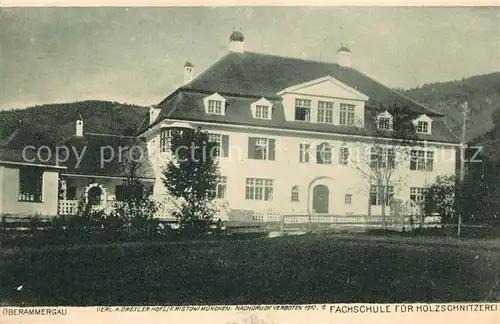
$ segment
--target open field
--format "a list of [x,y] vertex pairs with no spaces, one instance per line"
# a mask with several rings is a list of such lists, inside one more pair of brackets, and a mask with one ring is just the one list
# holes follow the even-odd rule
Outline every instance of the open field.
[[[500,301],[500,249],[476,247],[473,239],[462,245],[440,244],[436,239],[428,244],[410,244],[406,242],[337,235],[306,235],[293,237],[236,241],[194,242],[159,244],[132,244],[15,250],[0,250],[0,303],[18,305],[147,305],[226,304],[375,302],[405,302]],[[14,288],[24,285],[20,292]]]

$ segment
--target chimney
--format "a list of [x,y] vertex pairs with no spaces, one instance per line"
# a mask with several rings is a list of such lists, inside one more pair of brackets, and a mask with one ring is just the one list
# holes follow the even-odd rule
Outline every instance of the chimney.
[[149,110],[149,124],[152,124],[157,118],[158,117],[161,110],[161,108],[159,108],[156,106],[151,106]]
[[82,137],[83,135],[83,119],[81,115],[82,114],[79,114],[76,121],[76,126],[75,135],[79,137]]
[[337,52],[337,64],[343,67],[351,67],[351,51],[346,44],[341,44],[341,46],[339,50]]
[[241,31],[239,31],[233,30],[233,31],[230,36],[230,44],[229,48],[231,52],[242,53],[244,53],[244,37]]
[[187,61],[184,65],[184,85],[189,83],[192,81],[194,74],[194,66],[191,62]]

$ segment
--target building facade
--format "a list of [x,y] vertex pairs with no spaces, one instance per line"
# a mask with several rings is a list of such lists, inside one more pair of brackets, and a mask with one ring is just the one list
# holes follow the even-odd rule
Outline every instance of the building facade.
[[[388,164],[395,159],[399,161],[385,188],[391,198],[418,203],[423,199],[424,188],[440,175],[455,174],[455,153],[458,141],[446,125],[442,114],[421,105],[352,68],[352,53],[346,45],[337,50],[338,63],[330,63],[283,57],[244,51],[244,36],[239,31],[230,35],[230,52],[201,74],[194,76],[194,65],[188,61],[184,67],[184,85],[173,92],[157,106],[150,109],[150,125],[143,129],[140,136],[146,139],[156,179],[154,194],[160,201],[166,194],[160,179],[161,171],[169,157],[168,145],[172,132],[184,128],[201,128],[208,131],[212,140],[219,145],[220,182],[217,188],[217,199],[229,209],[292,214],[361,215],[382,213],[381,203],[390,208],[389,201],[381,201],[377,192],[382,187],[373,183],[371,172],[373,147],[388,145],[380,151]],[[394,133],[402,113],[410,119],[416,133],[414,145],[400,150],[389,145],[395,141]]]

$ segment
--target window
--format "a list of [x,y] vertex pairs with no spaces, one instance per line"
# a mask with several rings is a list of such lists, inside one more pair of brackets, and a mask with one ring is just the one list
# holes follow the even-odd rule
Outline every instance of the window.
[[340,125],[347,125],[349,126],[354,125],[355,109],[355,105],[349,104],[340,104]]
[[257,138],[256,143],[256,158],[258,159],[267,160],[268,158],[269,146],[269,142],[267,138]]
[[352,194],[345,194],[345,196],[344,201],[345,205],[351,205],[352,203]]
[[66,190],[66,200],[76,200],[77,193],[76,186],[68,186]]
[[388,206],[394,195],[394,187],[392,186],[382,186],[372,185],[370,188],[370,203],[372,206],[375,205],[381,205],[383,200],[384,196],[386,197],[385,201],[385,205]]
[[208,113],[211,114],[223,115],[223,111],[222,108],[223,102],[219,100],[208,100]]
[[302,121],[310,121],[311,100],[303,99],[296,99],[295,102],[295,120]]
[[217,156],[217,157],[221,155],[222,141],[222,135],[218,134],[210,134],[208,135],[209,139],[209,142],[214,143],[215,147],[210,153],[213,155],[211,156]]
[[258,200],[271,201],[273,198],[273,180],[269,179],[247,178],[246,181],[246,192],[245,196],[246,200]]
[[433,171],[433,164],[434,154],[432,151],[416,150],[412,150],[411,152],[410,165],[410,170],[425,171]]
[[333,102],[318,101],[318,115],[317,119],[318,123],[333,123]]
[[42,202],[43,178],[43,170],[38,168],[30,167],[21,167],[19,170],[19,191],[18,200],[28,202]]
[[348,165],[349,155],[349,148],[344,146],[345,147],[341,147],[339,153],[339,164],[344,166]]
[[174,132],[174,130],[173,129],[169,129],[165,128],[161,130],[160,137],[160,151],[163,152],[170,152],[171,143]]
[[294,186],[292,187],[291,196],[291,201],[294,202],[299,202],[299,188],[298,186]]
[[392,121],[390,117],[379,117],[378,122],[378,128],[381,130],[392,130]]
[[263,119],[269,119],[269,107],[267,106],[261,105],[257,105],[256,107],[255,116],[256,118]]
[[300,157],[299,159],[300,163],[309,163],[310,161],[310,144],[302,143],[300,145]]
[[261,138],[249,137],[248,146],[248,155],[249,159],[268,160],[275,160],[275,139]]
[[423,203],[423,202],[425,198],[425,188],[413,187],[411,187],[410,190],[410,200],[411,200],[418,204]]
[[429,129],[429,123],[426,121],[418,121],[417,124],[417,130],[416,128],[417,133],[420,133],[427,134]]
[[395,152],[393,148],[379,147],[371,147],[370,165],[372,169],[386,168],[386,167],[394,169],[395,167]]
[[[124,201],[132,199],[139,200],[141,200],[145,195],[145,190],[144,186],[139,184],[135,185],[129,185],[131,184],[127,185],[116,185],[115,188],[115,199],[118,201]],[[98,199],[100,199],[100,189],[97,191],[99,192]],[[95,187],[91,189],[91,190],[95,188],[99,187]],[[101,203],[97,203],[98,206]],[[90,197],[90,193],[89,196]]]
[[330,144],[326,143],[323,143],[317,146],[317,155],[316,160],[317,158],[317,164],[331,164],[332,160],[332,149]]
[[217,179],[215,190],[211,190],[211,195],[217,199],[225,199],[226,197],[227,183],[227,177],[225,176],[219,176]]

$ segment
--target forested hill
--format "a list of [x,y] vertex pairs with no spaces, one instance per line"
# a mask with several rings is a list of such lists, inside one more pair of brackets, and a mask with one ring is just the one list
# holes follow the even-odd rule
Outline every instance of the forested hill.
[[[447,123],[456,135],[460,135],[462,126],[462,106],[465,100],[468,100],[470,113],[467,128],[467,140],[469,141],[484,137],[484,135],[492,130],[495,126],[500,128],[500,72],[476,76],[456,81],[426,84],[420,87],[415,88],[403,91],[404,94],[418,102],[445,114]],[[500,133],[495,131],[495,135]]]
[[142,122],[147,122],[148,108],[132,105],[124,104],[116,102],[91,100],[71,103],[51,104],[29,107],[25,109],[6,110],[0,111],[0,138],[6,137],[17,129],[21,129],[25,135],[26,141],[32,141],[34,145],[39,144],[52,146],[59,144],[75,132],[75,121],[80,114],[83,119],[85,132],[125,135],[133,135],[139,128]]

